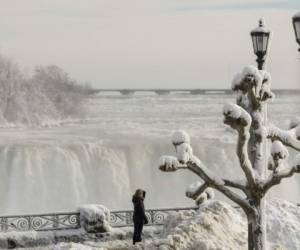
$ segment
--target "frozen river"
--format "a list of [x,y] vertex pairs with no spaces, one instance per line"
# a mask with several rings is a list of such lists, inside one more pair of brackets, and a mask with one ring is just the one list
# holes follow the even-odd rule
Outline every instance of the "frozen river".
[[[78,205],[86,203],[101,203],[112,209],[131,209],[131,195],[138,186],[147,190],[146,207],[168,207],[193,205],[193,201],[184,197],[185,189],[191,182],[198,179],[192,174],[184,171],[166,174],[159,171],[157,165],[160,155],[174,152],[170,140],[173,131],[180,128],[190,133],[195,154],[211,169],[225,176],[233,176],[240,172],[235,154],[236,135],[222,123],[222,106],[227,102],[234,102],[234,95],[194,95],[175,93],[167,96],[145,95],[126,96],[112,95],[100,95],[87,101],[87,118],[64,122],[59,125],[45,128],[0,128],[0,214],[16,214],[64,211],[74,211]],[[291,116],[300,116],[300,97],[284,95],[276,98],[269,106],[269,121],[283,128],[287,127]],[[288,185],[287,181],[279,188],[274,189],[271,195],[294,201],[300,202],[300,177],[293,177]]]

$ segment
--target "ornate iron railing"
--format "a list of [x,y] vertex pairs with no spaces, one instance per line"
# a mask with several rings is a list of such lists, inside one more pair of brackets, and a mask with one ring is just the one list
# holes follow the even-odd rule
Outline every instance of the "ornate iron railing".
[[[28,231],[32,230],[37,231],[64,230],[72,229],[76,229],[80,228],[80,214],[77,212],[73,212],[69,213],[57,213],[33,215],[1,216],[0,219],[0,232],[17,231]],[[195,207],[188,208],[177,208],[155,209],[146,210],[146,215],[149,221],[148,225],[162,225],[169,214],[179,211],[189,210],[193,210],[198,209]],[[130,210],[124,210],[122,211],[111,211],[110,216],[110,223],[112,227],[124,227],[133,225],[132,217],[134,212]]]
[[28,231],[32,230],[37,231],[60,230],[80,228],[79,213],[54,213],[50,214],[31,215],[17,216],[4,216],[0,217],[0,232],[15,231]]
[[[146,214],[149,223],[146,225],[163,225],[165,220],[167,216],[171,214],[180,211],[191,210],[195,210],[198,208],[196,207],[186,207],[184,208],[172,208],[158,209],[154,209],[146,210]],[[131,226],[133,225],[133,221],[132,219],[133,215],[133,211],[127,210],[123,210],[125,211],[112,211],[110,215],[110,223],[112,227],[122,227]]]

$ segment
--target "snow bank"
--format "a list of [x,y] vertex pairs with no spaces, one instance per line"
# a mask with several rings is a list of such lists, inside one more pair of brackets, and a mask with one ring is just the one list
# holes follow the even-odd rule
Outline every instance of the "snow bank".
[[81,225],[87,232],[92,233],[96,233],[101,232],[99,233],[108,232],[111,230],[109,223],[110,216],[110,212],[105,206],[101,205],[84,205],[77,208],[80,213],[80,223]]
[[[247,225],[240,213],[239,213],[229,205],[223,202],[217,201],[209,201],[200,206],[198,212],[190,211],[185,211],[169,217],[165,224],[162,234],[162,238],[170,239],[170,241],[175,249],[187,249],[191,250],[206,249],[246,249],[247,241],[246,243]],[[171,247],[165,249],[172,249]]]

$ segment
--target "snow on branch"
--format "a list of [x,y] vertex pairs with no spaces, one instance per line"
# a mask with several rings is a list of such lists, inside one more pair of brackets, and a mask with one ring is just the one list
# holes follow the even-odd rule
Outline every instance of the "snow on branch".
[[186,195],[187,197],[195,200],[207,189],[208,185],[206,183],[200,184],[202,183],[198,181],[198,182],[193,183],[188,187],[186,191]]
[[186,196],[196,201],[196,205],[199,205],[209,199],[213,199],[214,197],[214,193],[213,189],[207,187],[209,186],[205,183],[201,184],[202,183],[198,181],[198,182],[193,183],[187,188],[186,192]]
[[185,131],[181,130],[178,130],[174,132],[172,136],[172,143],[175,147],[183,143],[191,144],[190,143],[190,138],[189,133],[188,135]]
[[196,174],[210,187],[214,188],[222,193],[230,199],[242,207],[246,210],[251,210],[251,207],[247,201],[243,199],[240,195],[235,193],[225,186],[226,184],[224,180],[219,178],[219,177],[212,175],[210,171],[207,171],[207,169],[201,162],[201,161],[194,156],[187,164],[187,168]]
[[285,146],[279,141],[277,140],[273,142],[271,148],[271,156],[268,163],[268,169],[273,171],[274,173],[278,171],[278,169],[281,164],[282,160],[283,160],[289,156],[289,153]]
[[180,163],[177,158],[173,156],[169,156],[165,155],[165,156],[160,157],[159,162],[159,168],[161,171],[168,172],[173,172],[181,168],[183,168],[187,167],[181,164]]
[[229,103],[224,106],[223,111],[224,119],[224,123],[227,124],[238,131],[237,155],[239,159],[241,168],[244,172],[248,182],[250,186],[255,186],[255,180],[252,165],[249,158],[248,151],[248,144],[250,136],[249,130],[251,125],[252,119],[248,112],[241,107],[235,104]]
[[232,90],[240,92],[244,94],[251,93],[251,98],[254,98],[256,102],[257,101],[265,101],[274,97],[274,95],[271,91],[271,77],[269,73],[263,70],[259,70],[254,66],[246,66],[241,73],[237,74],[234,78],[232,84]]
[[223,110],[224,119],[224,123],[231,126],[234,129],[239,129],[244,127],[248,127],[248,130],[252,120],[251,117],[248,112],[239,106],[235,104],[232,103],[228,103],[224,105]]
[[271,148],[271,155],[273,158],[274,159],[284,159],[288,157],[289,155],[289,153],[285,146],[279,141],[277,140],[273,142]]
[[283,130],[278,128],[274,126],[271,126],[267,128],[267,138],[271,139],[273,141],[278,140],[286,146],[288,146],[296,150],[300,151],[300,124],[291,124],[293,125],[290,130]]
[[292,176],[292,175],[296,173],[300,173],[300,154],[298,154],[295,159],[294,162],[291,167],[286,168],[280,171],[271,174],[265,182],[263,186],[264,193],[266,193],[271,187],[280,183],[283,178],[287,178]]
[[243,197],[237,194],[232,191],[226,186],[239,188],[244,191],[247,188],[243,186],[241,189],[241,183],[234,183],[234,181],[230,181],[224,180],[213,173],[195,156],[193,154],[192,148],[190,145],[190,136],[185,132],[181,130],[175,132],[172,138],[172,142],[175,147],[176,151],[176,157],[170,156],[161,156],[159,163],[159,170],[170,172],[175,171],[181,168],[186,168],[198,175],[205,183],[196,194],[191,192],[188,194],[195,197],[198,192],[201,193],[206,189],[206,186],[214,188],[221,192],[230,199],[238,204],[245,209],[251,209],[251,207],[246,200],[243,199]]

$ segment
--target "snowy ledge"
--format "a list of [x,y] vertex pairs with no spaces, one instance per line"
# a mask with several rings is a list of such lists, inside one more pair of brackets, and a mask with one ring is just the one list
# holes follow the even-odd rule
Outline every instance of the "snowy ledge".
[[[0,248],[4,249],[13,248],[11,244],[15,243],[15,247],[21,247],[33,250],[65,250],[69,249],[78,250],[114,250],[118,249],[127,250],[138,250],[147,249],[151,250],[190,249],[209,249],[213,250],[222,249],[234,249],[247,250],[247,222],[244,214],[241,209],[237,209],[224,202],[215,200],[211,200],[201,204],[198,211],[189,210],[177,212],[170,215],[163,226],[155,227],[145,227],[144,232],[144,242],[133,247],[131,242],[132,232],[132,228],[112,229],[112,231],[107,233],[87,233],[83,230],[77,230],[49,232],[6,233],[0,234]],[[300,208],[295,204],[285,201],[277,199],[273,199],[268,202],[266,207],[268,239],[269,249],[286,249],[293,250],[300,249],[300,243],[299,239],[300,231]]]

